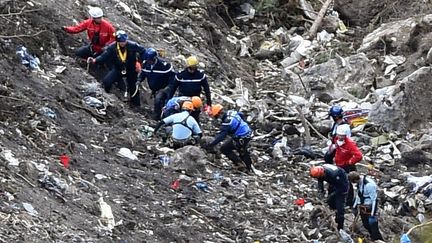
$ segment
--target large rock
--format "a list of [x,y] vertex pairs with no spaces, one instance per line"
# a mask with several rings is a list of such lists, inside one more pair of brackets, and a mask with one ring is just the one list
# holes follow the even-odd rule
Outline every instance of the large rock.
[[431,67],[423,67],[406,77],[400,82],[389,90],[389,92],[379,95],[379,100],[375,103],[370,115],[370,120],[382,125],[387,130],[396,130],[404,132],[409,130],[423,128],[432,118],[432,84],[430,80],[432,69]]
[[171,159],[172,161],[172,169],[184,171],[189,175],[194,175],[203,173],[205,170],[205,165],[207,164],[206,155],[200,147],[194,146],[187,146],[177,149]]
[[[306,70],[301,76],[304,83],[317,97],[324,101],[328,101],[332,99],[347,98],[354,100],[357,98],[362,98],[368,94],[367,86],[371,85],[373,81],[375,72],[373,67],[365,54],[361,53],[345,58],[339,57],[328,61],[324,63],[316,65]],[[299,83],[294,85],[299,89],[303,85]],[[337,87],[345,87],[342,89]]]
[[414,44],[415,40],[421,33],[425,33],[429,32],[432,25],[432,15],[426,15],[421,18],[410,18],[403,20],[396,21],[382,24],[382,25],[364,38],[362,43],[358,50],[360,52],[366,52],[373,49],[385,49],[386,52],[392,52],[401,50],[404,46],[408,46]]

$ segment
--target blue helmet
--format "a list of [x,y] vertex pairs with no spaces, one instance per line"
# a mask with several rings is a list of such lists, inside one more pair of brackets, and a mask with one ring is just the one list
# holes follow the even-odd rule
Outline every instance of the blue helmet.
[[334,117],[343,117],[343,109],[339,106],[335,105],[337,106],[332,106],[329,111],[329,116]]
[[147,48],[144,54],[144,60],[153,60],[157,55],[157,50],[154,48]]
[[128,38],[128,36],[125,31],[121,30],[120,30],[115,33],[116,41],[119,42],[123,42],[127,40]]

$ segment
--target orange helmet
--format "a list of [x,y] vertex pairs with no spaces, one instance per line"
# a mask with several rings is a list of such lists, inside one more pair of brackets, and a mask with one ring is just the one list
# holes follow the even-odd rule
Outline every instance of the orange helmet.
[[182,105],[182,110],[194,111],[192,110],[194,110],[194,106],[192,102],[188,101],[185,101]]
[[212,105],[211,110],[211,115],[212,117],[216,117],[220,114],[223,109],[223,106],[219,104],[215,104],[217,105]]
[[193,96],[191,99],[192,102],[195,109],[197,109],[201,108],[202,104],[202,102],[201,98],[197,96]]
[[324,168],[321,166],[313,166],[310,170],[310,176],[315,177],[313,178],[318,178],[324,176]]

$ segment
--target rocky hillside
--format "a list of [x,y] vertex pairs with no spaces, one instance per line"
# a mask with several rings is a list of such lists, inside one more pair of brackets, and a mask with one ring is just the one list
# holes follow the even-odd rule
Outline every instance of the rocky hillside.
[[[380,227],[386,242],[398,242],[400,236],[414,226],[430,222],[432,203],[432,126],[432,85],[429,79],[432,72],[431,30],[432,26],[431,3],[418,0],[356,1],[336,0],[327,11],[317,35],[308,38],[310,29],[322,5],[321,1],[293,0],[178,1],[174,0],[106,0],[48,0],[28,1],[0,0],[0,22],[3,26],[0,35],[0,222],[0,242],[313,242],[342,242],[333,228],[325,201],[316,196],[316,182],[308,176],[308,167],[321,163],[330,124],[326,114],[331,105],[338,104],[349,110],[357,109],[363,112],[354,137],[365,155],[358,168],[363,173],[373,174],[380,187]],[[199,57],[208,76],[215,102],[244,111],[254,130],[252,145],[255,172],[252,176],[236,170],[225,157],[190,146],[174,151],[164,146],[159,137],[152,136],[151,128],[156,123],[150,119],[151,99],[149,92],[142,91],[143,108],[138,112],[131,111],[118,92],[107,95],[100,86],[102,71],[74,58],[73,50],[86,42],[86,34],[68,35],[60,28],[86,18],[88,6],[100,6],[116,28],[126,30],[132,39],[145,46],[161,49],[177,69],[182,69],[184,57],[193,54]],[[23,46],[40,60],[39,69],[29,69],[15,53]],[[432,229],[423,226],[410,231],[411,242],[430,242]],[[361,226],[351,231],[353,216],[347,209],[345,228],[352,238],[362,237],[368,242],[368,234]],[[214,136],[216,123],[203,114],[203,126],[206,136]],[[167,165],[160,162],[167,158],[171,162]],[[374,164],[372,171],[367,169],[368,164]]]

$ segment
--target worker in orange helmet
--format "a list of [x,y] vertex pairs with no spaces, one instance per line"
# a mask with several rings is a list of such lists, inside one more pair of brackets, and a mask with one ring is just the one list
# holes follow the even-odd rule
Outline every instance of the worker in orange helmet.
[[[251,139],[252,131],[249,126],[246,122],[242,113],[234,110],[225,111],[222,105],[217,104],[212,106],[211,111],[211,116],[214,118],[221,118],[222,122],[220,132],[212,142],[204,147],[205,149],[209,149],[213,147],[224,140],[228,134],[232,137],[221,146],[221,152],[226,156],[237,166],[243,162],[246,166],[247,172],[252,172],[252,162],[249,151],[248,152],[249,143]],[[236,150],[238,154],[234,151]]]
[[329,164],[325,164],[321,166],[315,166],[310,169],[310,176],[318,179],[318,191],[320,199],[324,196],[324,180],[329,184],[328,189],[328,193],[327,202],[332,210],[336,210],[336,216],[335,220],[338,225],[337,226],[338,230],[343,228],[344,223],[345,203],[346,196],[348,192],[349,188],[349,184],[346,172],[341,168],[334,165]]

